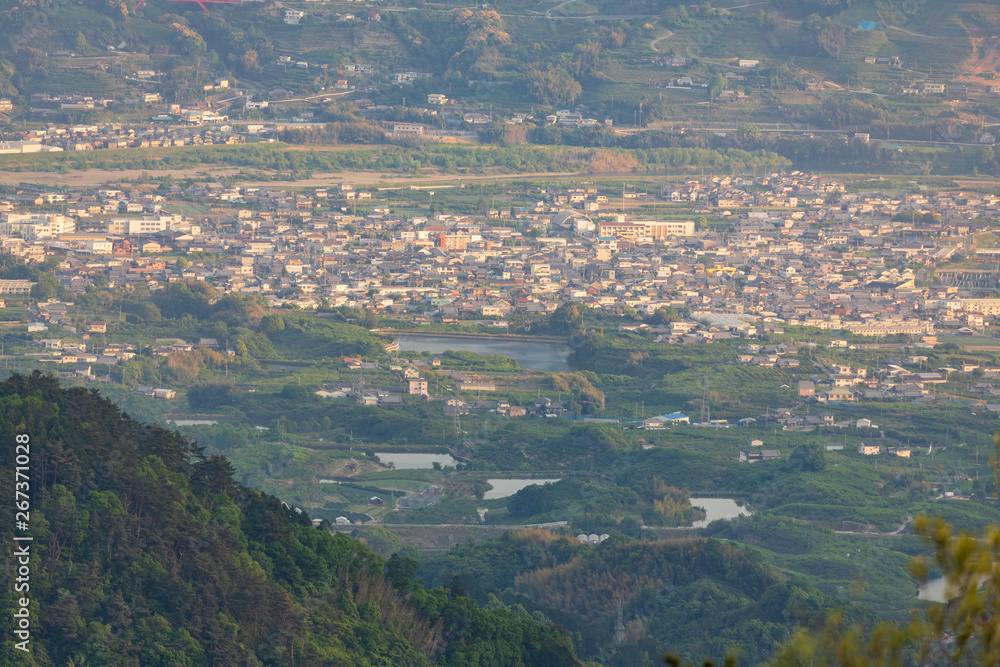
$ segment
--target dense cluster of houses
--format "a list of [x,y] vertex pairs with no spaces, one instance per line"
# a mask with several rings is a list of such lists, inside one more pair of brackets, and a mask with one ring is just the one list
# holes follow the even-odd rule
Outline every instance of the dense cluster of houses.
[[[204,119],[214,112],[191,112],[184,117],[188,119],[184,126],[160,125],[150,125],[138,128],[124,127],[118,123],[102,123],[93,125],[57,126],[25,133],[18,142],[7,142],[19,149],[8,152],[40,152],[56,150],[67,151],[82,151],[110,149],[149,148],[180,146],[225,145],[243,142],[241,136],[232,132],[232,128],[226,124],[215,125],[213,129],[194,127],[208,123]],[[172,120],[171,116],[165,116],[164,120]]]
[[[974,289],[985,282],[996,284],[996,244],[978,245],[973,239],[985,219],[1000,215],[1000,197],[952,192],[925,194],[848,193],[833,179],[793,171],[748,178],[717,176],[684,179],[653,194],[624,191],[620,198],[663,201],[665,216],[655,221],[615,212],[619,195],[588,187],[535,189],[535,205],[486,208],[477,215],[438,213],[405,217],[390,211],[389,204],[346,182],[304,191],[215,185],[171,186],[159,190],[102,188],[89,192],[26,190],[0,197],[0,250],[34,263],[56,255],[58,281],[72,291],[83,292],[99,273],[115,289],[131,291],[140,283],[154,290],[182,280],[209,281],[222,291],[259,295],[275,307],[353,306],[410,317],[414,322],[474,320],[503,328],[513,314],[545,314],[570,301],[613,313],[649,315],[664,307],[683,315],[658,324],[635,323],[664,344],[710,343],[736,337],[748,339],[737,358],[738,363],[794,368],[798,363],[796,347],[756,343],[759,334],[780,332],[785,325],[805,325],[874,338],[904,334],[918,346],[933,346],[938,332],[973,333],[1000,315],[1000,299],[984,298]],[[873,378],[850,376],[852,369],[814,382],[812,398],[821,401],[927,397],[933,380],[909,371]],[[193,202],[213,207],[214,217],[197,218],[169,212],[175,204]],[[958,253],[982,259],[982,269],[949,268],[949,260]],[[730,220],[730,231],[722,234],[682,216]],[[200,252],[227,258],[226,262],[175,262],[175,257]],[[9,281],[1,288],[11,294],[21,288]]]

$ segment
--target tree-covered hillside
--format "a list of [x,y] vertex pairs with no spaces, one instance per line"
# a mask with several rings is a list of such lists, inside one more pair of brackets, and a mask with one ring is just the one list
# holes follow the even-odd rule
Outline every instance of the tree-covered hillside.
[[[656,541],[636,541],[617,535],[597,546],[551,537],[543,531],[528,531],[479,545],[461,546],[422,562],[417,574],[428,584],[459,579],[471,595],[483,601],[499,601],[541,612],[567,629],[577,640],[581,654],[614,666],[646,665],[668,651],[690,660],[739,658],[739,664],[760,664],[767,661],[790,637],[794,628],[819,625],[829,610],[841,603],[823,594],[802,577],[788,577],[766,564],[756,550],[719,541],[698,538]],[[872,622],[871,613],[857,607],[847,614],[852,621]],[[616,631],[619,602],[622,610],[620,630]]]
[[[939,174],[1000,173],[988,120],[1000,114],[994,67],[1000,56],[1000,6],[997,2],[869,0],[776,0],[721,7],[670,0],[591,0],[554,3],[504,0],[472,6],[456,1],[358,8],[351,2],[307,3],[236,2],[212,5],[208,13],[193,2],[102,0],[0,0],[0,97],[12,99],[12,114],[0,116],[0,127],[15,131],[14,120],[38,118],[72,124],[94,121],[136,122],[169,110],[169,105],[211,104],[234,121],[278,121],[304,113],[324,126],[285,129],[277,136],[284,142],[309,145],[401,143],[402,148],[365,152],[288,151],[275,144],[264,149],[155,151],[162,167],[191,166],[202,161],[288,170],[295,176],[316,171],[366,170],[410,174],[433,167],[452,173],[529,171],[652,172],[710,166],[721,171],[769,168]],[[503,149],[477,150],[465,146],[417,150],[413,139],[384,134],[388,122],[422,123],[430,130],[456,125]],[[7,166],[27,160],[31,166],[148,168],[156,163],[144,154],[105,157],[49,154],[3,158]],[[544,121],[564,108],[580,112],[580,124]],[[484,125],[465,118],[473,112],[515,122]],[[92,96],[96,106],[63,106],[65,96]],[[439,109],[427,102],[429,95],[447,95],[451,102]],[[869,134],[870,141],[843,141],[847,134]],[[159,102],[137,103],[147,95],[160,95]],[[245,106],[250,99],[270,106]]]
[[[98,394],[80,389],[62,390],[54,378],[37,375],[12,377],[0,386],[0,487],[13,490],[15,479],[16,435],[29,436],[31,511],[28,532],[32,538],[29,589],[15,594],[13,560],[4,559],[2,591],[4,610],[18,609],[20,595],[30,600],[31,631],[29,656],[15,649],[14,618],[5,612],[0,665],[367,665],[580,665],[563,632],[512,607],[480,608],[460,587],[427,589],[413,580],[417,562],[395,556],[386,561],[353,539],[313,527],[309,517],[268,496],[233,483],[231,467],[223,457],[209,457],[175,433],[138,423]],[[13,516],[0,529],[5,544],[14,544]]]

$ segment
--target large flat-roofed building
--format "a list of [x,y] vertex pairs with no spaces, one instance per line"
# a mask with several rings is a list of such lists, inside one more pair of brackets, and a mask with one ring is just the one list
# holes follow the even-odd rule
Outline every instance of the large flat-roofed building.
[[471,379],[473,380],[465,380],[458,383],[458,389],[464,391],[496,391],[495,382],[488,380]]
[[635,221],[636,224],[642,224],[648,226],[650,233],[648,234],[654,238],[665,238],[671,236],[693,236],[695,231],[695,223],[691,220],[683,221]]
[[181,216],[158,216],[152,218],[112,219],[107,222],[107,233],[116,234],[153,234],[165,231],[172,231],[178,228]]
[[31,287],[37,283],[27,280],[0,280],[0,294],[17,294],[26,295],[30,293]]
[[598,227],[598,236],[631,239],[645,237],[649,236],[648,229],[645,225],[630,223],[623,223],[615,222],[613,223],[601,223]]
[[471,235],[458,233],[453,234],[439,234],[436,243],[437,247],[447,250],[457,250],[462,251],[466,250],[468,244],[473,240]]
[[9,235],[18,234],[26,240],[48,239],[61,234],[75,232],[75,220],[60,214],[33,213],[27,214],[17,214],[11,213],[0,216],[0,234]]
[[933,324],[916,320],[892,320],[888,321],[860,322],[842,322],[840,328],[846,329],[855,335],[879,337],[883,336],[903,334],[908,335],[921,335],[933,332]]
[[963,308],[967,311],[979,313],[985,315],[995,315],[1000,314],[1000,298],[964,298],[960,300]]
[[661,221],[637,220],[630,222],[609,222],[600,224],[597,235],[601,237],[611,237],[631,239],[644,237],[648,238],[661,239],[673,236],[694,236],[695,226],[694,221]]
[[424,135],[426,128],[424,125],[413,123],[395,123],[393,126],[393,134],[407,134]]

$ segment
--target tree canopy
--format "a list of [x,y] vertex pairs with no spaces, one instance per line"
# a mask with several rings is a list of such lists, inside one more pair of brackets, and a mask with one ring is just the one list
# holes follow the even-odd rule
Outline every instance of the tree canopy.
[[[11,444],[17,434],[30,436],[32,500],[30,527],[33,535],[29,608],[33,616],[32,664],[201,665],[553,665],[579,666],[569,639],[557,628],[505,605],[488,608],[445,588],[428,589],[413,580],[415,565],[406,558],[382,558],[355,539],[314,527],[307,513],[234,482],[232,467],[223,456],[208,456],[178,434],[136,422],[95,391],[60,388],[57,379],[38,374],[13,376],[0,385],[0,433]],[[0,664],[25,664],[13,646],[12,617],[7,614]],[[14,489],[15,448],[0,449],[0,478],[5,488]],[[13,522],[0,527],[0,536],[12,544]],[[12,586],[3,590],[8,609],[16,608]]]

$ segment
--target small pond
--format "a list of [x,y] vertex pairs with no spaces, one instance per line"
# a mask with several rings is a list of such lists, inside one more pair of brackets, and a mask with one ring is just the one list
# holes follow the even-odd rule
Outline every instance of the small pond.
[[732,519],[738,516],[749,516],[751,513],[733,499],[727,498],[696,498],[692,497],[690,500],[692,505],[704,509],[706,513],[705,519],[693,523],[692,527],[697,528],[701,528],[706,526],[713,521],[720,519]]

